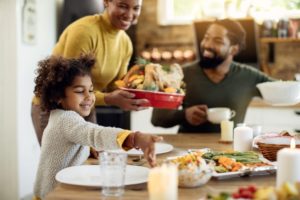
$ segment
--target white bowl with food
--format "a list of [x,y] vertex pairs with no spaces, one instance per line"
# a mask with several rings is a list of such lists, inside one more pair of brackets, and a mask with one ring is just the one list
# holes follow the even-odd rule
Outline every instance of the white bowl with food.
[[178,170],[178,181],[179,187],[198,187],[207,183],[210,179],[212,175],[212,170],[208,165],[200,167],[190,165],[189,168],[183,169]]
[[276,81],[272,82],[268,82],[260,83],[256,85],[260,92],[265,102],[275,106],[285,106],[294,105],[300,102],[300,82],[298,81]]
[[213,170],[211,164],[207,164],[205,160],[200,156],[203,154],[199,154],[198,152],[193,152],[186,155],[180,156],[179,156],[168,161],[175,164],[178,166],[178,183],[179,187],[198,187],[207,183],[210,179],[212,175]]

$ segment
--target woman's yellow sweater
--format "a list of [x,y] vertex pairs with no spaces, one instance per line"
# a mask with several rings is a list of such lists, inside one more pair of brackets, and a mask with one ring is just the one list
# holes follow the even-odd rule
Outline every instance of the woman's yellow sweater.
[[[74,22],[65,29],[60,38],[53,51],[53,55],[60,55],[69,58],[74,58],[79,56],[83,53],[93,53],[96,58],[96,63],[92,70],[92,79],[94,86],[96,97],[96,105],[105,105],[103,92],[107,91],[111,91],[114,81],[120,78],[126,74],[129,61],[132,55],[132,44],[130,39],[126,33],[122,30],[115,29],[110,22],[107,12],[106,11],[102,14],[84,17]],[[35,104],[39,104],[39,99],[35,97],[32,102]]]

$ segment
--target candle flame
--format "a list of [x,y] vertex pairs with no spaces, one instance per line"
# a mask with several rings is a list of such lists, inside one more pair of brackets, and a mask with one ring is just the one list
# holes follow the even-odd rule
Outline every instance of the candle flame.
[[296,139],[292,138],[290,143],[290,147],[291,149],[295,149],[296,145],[295,140]]

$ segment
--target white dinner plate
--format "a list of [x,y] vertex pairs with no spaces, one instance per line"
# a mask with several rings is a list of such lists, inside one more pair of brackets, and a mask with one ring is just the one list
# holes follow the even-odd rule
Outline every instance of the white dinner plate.
[[[98,165],[81,165],[79,166],[74,166],[63,169],[56,174],[55,178],[58,182],[66,184],[82,186],[96,187],[100,187],[102,186],[102,182],[100,174],[100,166]],[[148,168],[139,166],[128,165],[126,166],[125,185],[131,185],[143,183],[147,182],[147,181],[149,170]]]
[[[173,150],[173,146],[171,144],[163,143],[155,143],[155,154],[158,155],[156,154],[161,154],[169,152]],[[114,152],[120,152],[124,153],[124,152],[128,154],[130,156],[139,156],[143,155],[143,154],[142,150],[132,149],[128,151],[127,152],[123,150],[114,150]]]

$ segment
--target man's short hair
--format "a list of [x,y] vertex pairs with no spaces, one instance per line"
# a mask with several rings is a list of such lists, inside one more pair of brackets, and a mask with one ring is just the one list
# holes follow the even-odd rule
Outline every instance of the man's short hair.
[[242,50],[246,48],[246,32],[245,30],[240,23],[234,20],[228,19],[223,19],[221,20],[217,20],[212,24],[216,24],[224,27],[228,32],[228,36],[232,45],[239,45],[241,51]]

